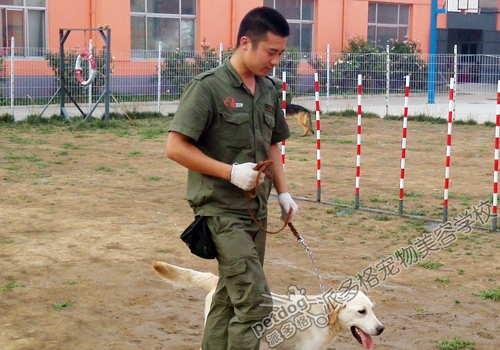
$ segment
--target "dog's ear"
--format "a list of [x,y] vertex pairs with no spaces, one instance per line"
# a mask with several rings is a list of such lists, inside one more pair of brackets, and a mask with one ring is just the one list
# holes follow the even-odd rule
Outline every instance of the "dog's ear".
[[328,324],[329,326],[335,324],[337,321],[339,312],[346,307],[346,304],[340,305],[336,304],[338,305],[335,305],[335,309],[328,314],[329,323]]

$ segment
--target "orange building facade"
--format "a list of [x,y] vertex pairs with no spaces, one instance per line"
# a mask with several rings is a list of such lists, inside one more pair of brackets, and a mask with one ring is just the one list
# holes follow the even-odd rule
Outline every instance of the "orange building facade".
[[[4,47],[9,46],[9,38],[14,35],[17,46],[36,46],[53,49],[59,47],[59,28],[95,28],[107,24],[112,30],[111,49],[136,50],[156,49],[158,40],[166,44],[163,49],[200,50],[200,41],[204,39],[217,49],[221,42],[225,48],[235,46],[238,27],[243,16],[252,8],[265,5],[283,9],[293,28],[295,47],[301,51],[324,52],[329,44],[331,52],[341,52],[349,39],[360,36],[373,39],[373,28],[384,33],[383,38],[406,34],[410,39],[420,41],[423,53],[429,52],[431,0],[386,0],[382,2],[362,0],[154,0],[9,0],[1,2],[2,17],[1,34]],[[86,45],[84,40],[93,39],[98,47],[104,44],[97,31],[80,34],[71,34],[66,43],[67,47]],[[438,28],[446,28],[446,15],[439,15]],[[394,15],[404,18],[404,23],[395,23]],[[439,7],[443,7],[446,0],[439,0]],[[402,10],[393,12],[394,6],[400,6]]]

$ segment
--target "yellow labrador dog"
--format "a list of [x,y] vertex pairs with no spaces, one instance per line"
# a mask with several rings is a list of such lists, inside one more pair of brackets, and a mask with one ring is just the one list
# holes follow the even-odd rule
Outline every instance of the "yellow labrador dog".
[[[367,349],[372,349],[374,345],[371,336],[378,336],[383,332],[384,327],[374,314],[374,305],[362,291],[358,291],[356,295],[344,304],[337,304],[333,306],[325,299],[324,295],[306,296],[299,293],[284,295],[271,294],[274,310],[270,316],[254,325],[253,330],[256,336],[273,349],[306,350],[323,350],[330,346],[341,331],[350,330],[355,339]],[[183,288],[201,287],[208,291],[205,303],[205,320],[210,308],[212,297],[218,281],[218,277],[211,273],[200,272],[171,265],[164,262],[156,262],[152,265],[159,275],[175,286]],[[335,298],[334,294],[329,296]]]

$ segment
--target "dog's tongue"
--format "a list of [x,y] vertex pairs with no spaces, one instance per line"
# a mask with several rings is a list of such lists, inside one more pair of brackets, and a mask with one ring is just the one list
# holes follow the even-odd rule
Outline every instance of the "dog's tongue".
[[358,334],[360,335],[362,342],[362,343],[365,347],[365,348],[369,350],[373,348],[373,342],[371,336],[367,334],[360,329],[358,327]]

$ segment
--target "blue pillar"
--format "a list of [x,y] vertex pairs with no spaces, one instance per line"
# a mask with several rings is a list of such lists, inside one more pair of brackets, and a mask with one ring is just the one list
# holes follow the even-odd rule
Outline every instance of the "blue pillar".
[[435,104],[435,92],[436,70],[436,64],[437,42],[437,15],[441,13],[446,13],[446,9],[438,9],[438,0],[431,0],[431,14],[430,37],[429,63],[428,78],[428,104]]

